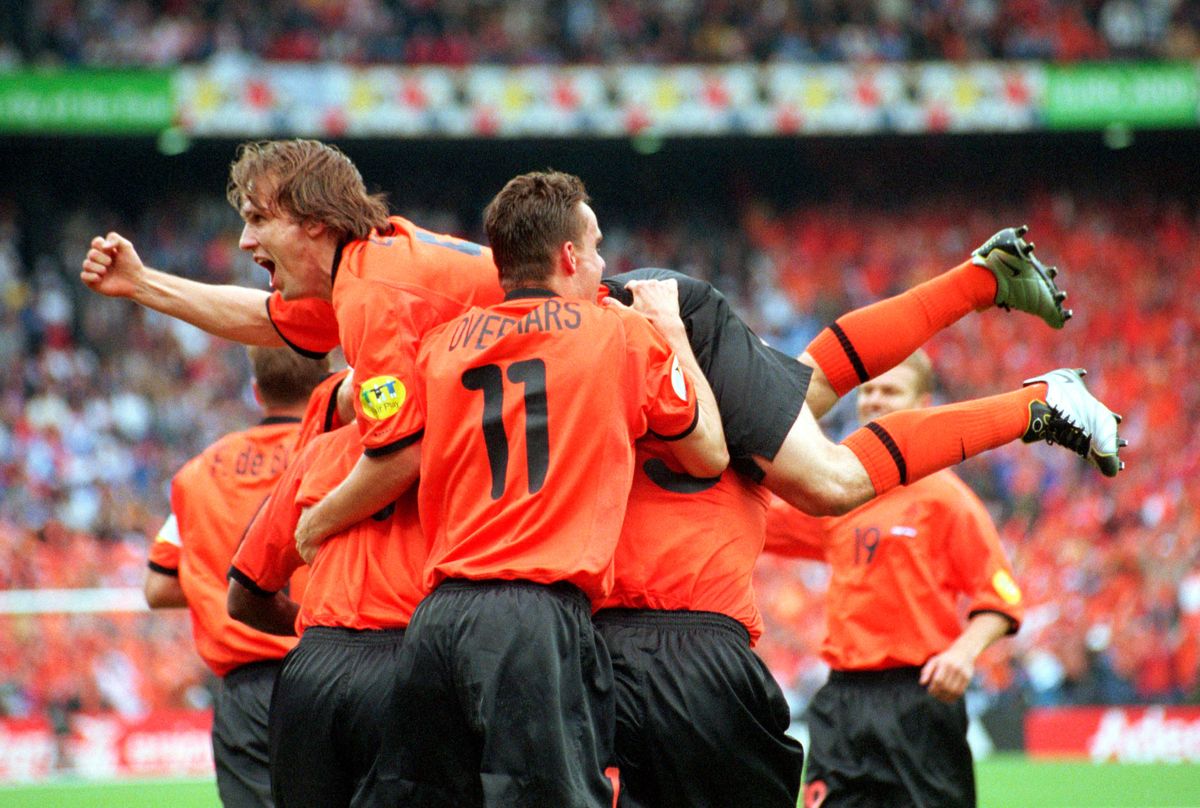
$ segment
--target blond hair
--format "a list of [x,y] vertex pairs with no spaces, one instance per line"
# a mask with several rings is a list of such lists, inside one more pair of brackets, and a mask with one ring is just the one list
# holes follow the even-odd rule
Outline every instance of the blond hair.
[[915,394],[920,395],[933,394],[936,386],[936,377],[930,357],[924,349],[919,348],[897,366],[910,367],[914,372]]

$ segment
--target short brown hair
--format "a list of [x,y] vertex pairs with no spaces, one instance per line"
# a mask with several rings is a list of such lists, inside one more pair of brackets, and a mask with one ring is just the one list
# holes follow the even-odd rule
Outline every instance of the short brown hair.
[[252,346],[247,349],[256,383],[265,407],[287,407],[306,402],[312,391],[329,373],[330,364],[328,358],[314,359],[305,357],[288,348],[271,348],[259,346]]
[[554,171],[525,173],[510,180],[488,205],[484,215],[485,227],[502,287],[512,288],[546,280],[552,273],[555,252],[566,241],[578,243],[583,234],[584,222],[577,205],[591,201],[582,180],[573,175]]
[[[239,146],[236,159],[231,166],[226,198],[238,211],[247,198],[265,210],[282,211],[298,222],[322,222],[342,241],[366,238],[372,229],[387,230],[388,209],[383,194],[368,194],[361,174],[348,157],[336,147],[313,140],[294,140],[248,142]],[[271,187],[271,198],[265,199],[258,195],[264,182]]]

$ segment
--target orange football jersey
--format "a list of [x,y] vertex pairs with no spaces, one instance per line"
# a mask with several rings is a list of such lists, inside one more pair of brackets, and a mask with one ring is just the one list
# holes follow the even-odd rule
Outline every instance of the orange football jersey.
[[995,611],[1012,619],[1014,632],[1023,616],[1022,598],[993,524],[982,503],[956,475],[947,469],[903,487],[898,487],[843,516],[815,519],[774,498],[768,511],[767,551],[811,558],[818,547],[832,570],[826,599],[827,631],[821,654],[833,669],[864,670],[923,665],[930,657],[946,649],[961,634],[960,599],[965,599],[967,612]]
[[768,495],[766,490],[729,468],[718,478],[699,479],[681,472],[664,443],[647,437],[637,443],[636,469],[615,558],[615,582],[612,592],[599,604],[599,608],[614,607],[718,612],[737,620],[749,630],[752,644],[762,635],[763,622],[755,601],[752,583],[753,568],[763,546]]
[[475,305],[486,306],[501,300],[502,294],[490,249],[460,239],[427,231],[400,217],[391,217],[388,233],[373,232],[368,239],[354,240],[340,247],[334,259],[332,304],[311,300],[285,301],[277,292],[267,300],[271,322],[287,343],[305,353],[323,354],[340,343],[348,363],[355,368],[356,407],[364,448],[381,454],[395,449],[396,436],[388,431],[386,419],[374,417],[379,408],[391,406],[386,392],[391,381],[409,374],[421,336],[431,329]]
[[296,446],[297,450],[302,448],[317,435],[331,431],[344,425],[338,413],[337,398],[339,389],[351,371],[347,369],[331,374],[316,387],[310,395],[305,413],[302,419]]
[[[382,512],[326,539],[312,564],[297,620],[298,633],[311,626],[334,626],[361,630],[405,627],[423,594],[423,569],[428,547],[417,516],[415,489]],[[351,425],[315,438],[284,473],[274,493],[252,523],[231,565],[230,576],[252,590],[264,595],[281,590],[303,564],[295,545],[294,533],[302,508],[320,500],[346,477],[362,452],[358,431]]]
[[171,481],[171,515],[158,533],[148,556],[152,570],[168,574],[177,573],[191,613],[194,637],[199,654],[219,677],[235,668],[254,661],[282,658],[296,641],[263,633],[230,618],[226,609],[226,571],[245,530],[290,461],[298,432],[297,419],[266,419],[261,425],[225,436],[184,465]]
[[419,492],[421,520],[433,544],[425,582],[431,587],[445,577],[574,583],[595,600],[612,588],[612,558],[631,486],[634,441],[649,431],[671,440],[689,435],[698,417],[695,392],[667,344],[644,318],[630,311],[603,308],[589,301],[565,299],[540,288],[512,291],[504,302],[486,309],[474,309],[432,331],[422,343],[414,377],[397,380],[398,409],[389,414],[395,433],[410,441],[424,434]]

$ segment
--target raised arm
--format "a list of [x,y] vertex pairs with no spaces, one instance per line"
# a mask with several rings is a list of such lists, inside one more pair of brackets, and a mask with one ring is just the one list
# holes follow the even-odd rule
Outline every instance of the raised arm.
[[268,292],[234,285],[205,284],[145,266],[130,241],[114,231],[103,237],[94,237],[82,265],[81,281],[94,291],[107,296],[126,298],[154,310],[189,323],[211,334],[248,345],[279,347],[285,344],[270,322],[267,311]]

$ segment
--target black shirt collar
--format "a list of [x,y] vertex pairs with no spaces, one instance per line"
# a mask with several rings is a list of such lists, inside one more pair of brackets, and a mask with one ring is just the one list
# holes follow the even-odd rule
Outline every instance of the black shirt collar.
[[335,282],[346,242],[339,242],[336,247],[332,262],[330,282],[331,290]]
[[261,420],[258,426],[264,426],[289,423],[297,423],[301,421],[301,418],[292,416],[268,416]]

